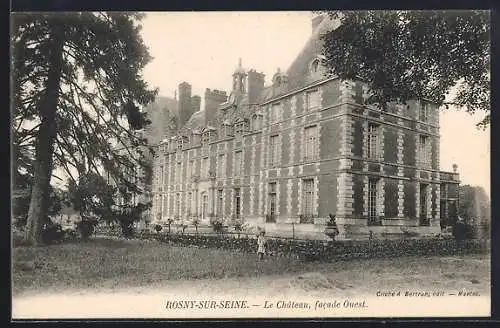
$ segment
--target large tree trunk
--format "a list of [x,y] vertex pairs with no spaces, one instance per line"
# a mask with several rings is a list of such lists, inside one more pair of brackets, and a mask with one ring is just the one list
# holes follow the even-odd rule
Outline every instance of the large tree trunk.
[[49,59],[49,69],[46,84],[46,89],[45,98],[40,107],[41,124],[39,128],[37,139],[36,153],[34,165],[34,177],[26,230],[26,242],[35,246],[42,244],[42,227],[48,208],[50,180],[52,174],[54,143],[57,132],[56,118],[56,114],[59,97],[59,92],[63,59],[63,51],[64,41],[61,24],[58,20],[52,23],[51,32],[51,39],[53,44]]

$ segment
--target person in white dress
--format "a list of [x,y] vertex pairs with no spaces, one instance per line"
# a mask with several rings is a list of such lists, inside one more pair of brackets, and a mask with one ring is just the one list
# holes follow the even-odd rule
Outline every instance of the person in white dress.
[[260,260],[262,260],[266,251],[265,246],[266,248],[266,241],[267,243],[265,236],[265,231],[261,231],[257,239],[258,248],[257,252]]

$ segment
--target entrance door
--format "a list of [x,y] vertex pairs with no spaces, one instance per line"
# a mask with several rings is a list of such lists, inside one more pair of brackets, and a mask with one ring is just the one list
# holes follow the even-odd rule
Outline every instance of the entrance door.
[[207,193],[203,193],[202,196],[202,207],[201,209],[202,219],[206,219],[208,215],[208,195]]

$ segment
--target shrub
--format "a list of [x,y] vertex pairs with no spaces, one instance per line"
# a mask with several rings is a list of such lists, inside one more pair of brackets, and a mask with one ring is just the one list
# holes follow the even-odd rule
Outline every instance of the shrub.
[[154,227],[154,228],[157,233],[160,233],[163,227],[159,224],[156,224]]
[[49,218],[47,222],[47,223],[44,224],[42,228],[42,241],[46,244],[53,244],[62,242],[64,239],[65,234],[60,224],[53,223]]
[[87,239],[95,232],[95,228],[98,222],[98,219],[94,217],[82,217],[82,220],[80,221],[76,224],[77,228],[77,230],[80,234],[82,239]]
[[223,233],[224,231],[224,224],[222,219],[217,219],[213,221],[212,220],[211,224],[214,232],[219,233]]

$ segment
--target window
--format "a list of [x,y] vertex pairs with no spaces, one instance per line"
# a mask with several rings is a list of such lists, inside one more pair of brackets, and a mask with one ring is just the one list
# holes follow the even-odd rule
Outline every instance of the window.
[[192,193],[190,192],[188,192],[186,202],[186,206],[188,215],[192,214],[191,213],[192,203]]
[[209,140],[210,142],[210,137],[209,132],[204,132],[202,135],[202,144],[208,144]]
[[272,167],[278,165],[280,156],[279,138],[278,134],[270,137],[269,152],[269,157],[270,155],[269,161],[269,165]]
[[311,73],[314,74],[318,72],[319,66],[319,61],[320,60],[316,59],[311,63]]
[[243,133],[244,127],[244,125],[242,121],[241,123],[237,123],[235,126],[235,136],[237,137],[241,137]]
[[236,152],[235,153],[235,161],[234,174],[235,176],[239,176],[241,175],[242,163],[242,151],[238,151]]
[[224,124],[225,135],[226,137],[230,137],[234,136],[233,131],[233,126],[229,124]]
[[371,225],[380,225],[381,223],[377,215],[377,193],[378,179],[373,179],[372,177],[368,182],[368,224]]
[[426,184],[420,184],[420,225],[424,226],[428,226],[430,222],[427,216],[428,212],[427,201],[428,203],[428,195],[427,193],[428,189],[428,185]]
[[268,214],[266,217],[266,222],[276,222],[277,199],[277,186],[276,182],[271,182],[273,183],[269,183],[268,189],[269,187],[268,193],[269,207]]
[[164,184],[164,171],[163,166],[161,166],[159,167],[160,173],[160,177],[159,184],[160,182],[159,189],[162,193],[163,192]]
[[235,214],[236,218],[239,218],[241,213],[241,201],[240,190],[239,188],[235,188],[234,191],[234,204]]
[[379,138],[378,133],[379,127],[377,124],[369,123],[368,126],[368,136],[367,140],[368,144],[367,154],[369,159],[379,160]]
[[428,152],[429,144],[429,137],[427,136],[421,135],[419,136],[418,155],[419,161],[421,165],[426,166],[430,165],[429,150]]
[[440,198],[442,199],[446,199],[447,197],[447,184],[443,183],[441,183],[440,186]]
[[306,223],[311,222],[314,212],[314,179],[303,179],[302,198],[302,213],[303,219],[301,223]]
[[180,216],[180,208],[181,204],[180,197],[180,193],[177,193],[176,196],[175,210],[175,214],[176,216]]
[[202,159],[202,177],[207,178],[209,174],[209,170],[210,166],[209,163],[209,159],[210,158],[206,157]]
[[421,105],[419,109],[419,120],[423,122],[427,122],[428,120],[428,104],[424,102],[421,102]]
[[221,154],[218,156],[217,175],[219,177],[223,177],[225,176],[226,168],[225,154]]
[[314,90],[306,92],[306,110],[310,110],[314,109],[319,108],[321,104],[320,99],[320,95],[318,90]]
[[254,131],[259,130],[263,127],[261,126],[262,120],[262,115],[256,114],[258,115],[254,115],[253,120],[253,129]]
[[181,184],[182,175],[181,166],[181,162],[178,162],[177,165],[177,183]]
[[190,163],[190,168],[191,166],[190,172],[191,170],[191,176],[192,176],[196,175],[196,171],[195,160],[191,160]]
[[276,123],[279,121],[279,117],[281,108],[281,104],[280,103],[276,103],[271,105],[271,109],[269,115],[269,120],[271,124]]
[[317,128],[316,126],[313,126],[305,128],[304,134],[305,140],[304,139],[305,148],[304,146],[305,151],[305,155],[304,156],[305,160],[309,160],[316,159],[317,153],[317,144],[318,140],[317,135]]
[[192,176],[192,171],[193,165],[192,167],[193,160],[191,160],[188,165],[187,168],[186,173],[186,177],[187,181],[191,181],[190,180]]
[[183,148],[183,140],[182,138],[178,138],[177,141],[177,149],[180,150]]
[[222,215],[223,213],[223,190],[221,189],[220,188],[217,192],[217,213],[218,215]]

